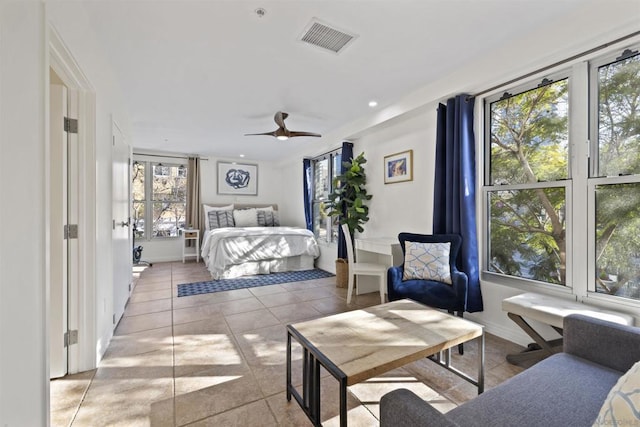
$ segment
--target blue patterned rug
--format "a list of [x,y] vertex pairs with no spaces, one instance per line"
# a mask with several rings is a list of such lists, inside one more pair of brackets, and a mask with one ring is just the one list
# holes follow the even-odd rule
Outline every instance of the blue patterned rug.
[[188,296],[209,293],[256,287],[285,283],[310,280],[335,276],[334,274],[318,269],[312,270],[284,272],[230,279],[224,279],[212,281],[181,284],[178,285],[178,297]]

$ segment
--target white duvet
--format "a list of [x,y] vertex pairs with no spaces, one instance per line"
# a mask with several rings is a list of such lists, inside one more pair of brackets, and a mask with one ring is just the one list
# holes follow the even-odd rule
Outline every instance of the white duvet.
[[306,229],[291,227],[234,227],[214,229],[206,232],[202,246],[201,255],[214,279],[223,277],[226,270],[233,266],[245,263],[253,263],[303,255],[311,256],[315,258],[319,256],[319,249],[313,233]]

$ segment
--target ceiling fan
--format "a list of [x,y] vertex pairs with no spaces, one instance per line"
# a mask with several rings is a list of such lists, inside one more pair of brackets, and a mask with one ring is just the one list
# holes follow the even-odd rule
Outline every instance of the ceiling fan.
[[286,140],[292,137],[308,136],[313,137],[321,137],[321,135],[316,133],[300,131],[292,131],[286,128],[284,121],[288,116],[288,113],[279,111],[275,114],[274,119],[275,123],[280,127],[276,130],[271,132],[260,133],[256,134],[245,134],[245,136],[267,135],[275,137],[279,140]]

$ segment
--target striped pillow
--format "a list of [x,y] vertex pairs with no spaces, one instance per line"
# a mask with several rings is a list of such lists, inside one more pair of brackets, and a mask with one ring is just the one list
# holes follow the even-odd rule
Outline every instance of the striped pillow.
[[266,227],[279,226],[279,219],[277,211],[257,210],[257,216],[258,226]]
[[215,211],[208,211],[208,220],[209,228],[212,229],[227,227],[234,227],[235,225],[234,223],[233,212],[229,210],[219,210]]

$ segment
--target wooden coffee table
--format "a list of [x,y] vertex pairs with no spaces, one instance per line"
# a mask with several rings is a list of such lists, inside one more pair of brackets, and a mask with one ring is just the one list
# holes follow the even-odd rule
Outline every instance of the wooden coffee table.
[[[417,360],[427,357],[478,387],[478,395],[484,391],[484,331],[482,326],[458,317],[438,311],[408,299],[404,299],[380,305],[298,323],[287,325],[287,401],[294,397],[314,425],[320,426],[320,365],[340,382],[340,426],[347,426],[347,387],[361,382]],[[477,380],[451,366],[450,348],[473,339],[478,339],[478,367]],[[303,375],[302,394],[291,384],[291,363],[292,337],[303,347]]]

